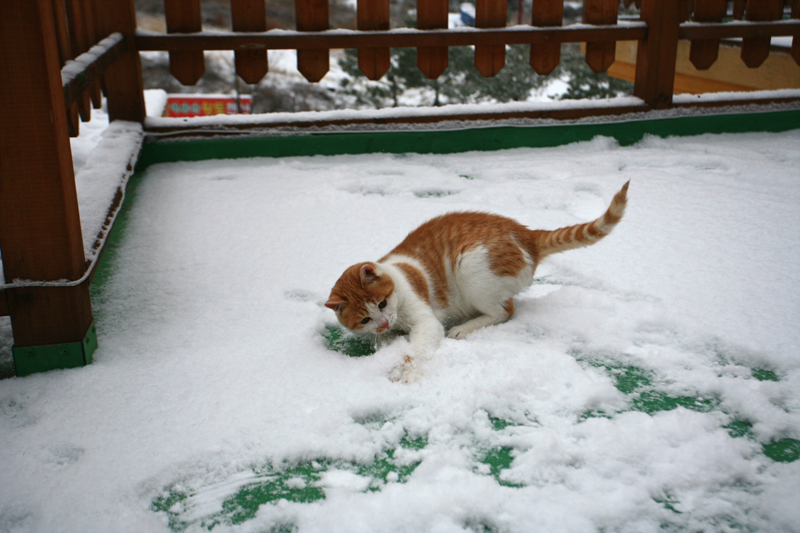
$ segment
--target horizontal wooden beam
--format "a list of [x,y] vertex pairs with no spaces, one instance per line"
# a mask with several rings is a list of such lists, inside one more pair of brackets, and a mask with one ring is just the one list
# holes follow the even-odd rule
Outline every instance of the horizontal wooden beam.
[[[188,34],[163,34],[138,30],[136,34],[136,48],[141,51],[196,50],[295,49],[328,49],[400,47],[463,46],[499,44],[564,43],[572,42],[642,40],[647,37],[647,25],[643,21],[616,25],[597,25],[579,24],[563,27],[512,26],[507,28],[487,29],[431,30],[399,29],[379,31],[332,30],[317,32],[304,32],[280,30],[253,33],[203,32]],[[800,35],[800,19],[774,22],[682,23],[679,32],[679,39],[707,39],[740,37],[793,36]]]
[[737,21],[722,23],[684,23],[680,25],[679,38],[684,40],[730,38],[789,36],[800,36],[800,20],[784,20],[771,22],[759,22]]
[[66,108],[79,99],[85,90],[92,86],[95,80],[100,79],[107,68],[113,64],[115,60],[122,56],[126,49],[126,45],[123,35],[117,32],[108,36],[90,49],[73,60],[68,60],[62,69],[61,74]]
[[161,34],[139,30],[136,34],[136,48],[141,51],[198,50],[287,49],[328,49],[406,47],[466,46],[498,44],[529,44],[535,42],[565,42],[643,40],[647,33],[647,24],[635,22],[630,24],[598,26],[580,24],[564,27],[546,27],[516,26],[508,28],[488,29],[431,30],[399,29],[384,31],[331,30],[318,32],[305,32],[278,30],[257,33],[205,32],[186,34]]

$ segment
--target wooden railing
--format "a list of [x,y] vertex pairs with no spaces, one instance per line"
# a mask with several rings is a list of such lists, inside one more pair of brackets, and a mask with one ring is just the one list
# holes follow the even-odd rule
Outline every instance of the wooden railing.
[[143,122],[145,114],[139,59],[135,46],[135,14],[132,2],[81,0],[1,0],[0,5],[0,100],[4,104],[0,113],[0,249],[4,278],[0,284],[0,315],[11,315],[17,373],[22,375],[23,369],[74,366],[90,361],[94,340],[93,318],[89,292],[90,274],[85,254],[69,138],[79,132],[79,118],[89,120],[93,105],[99,107],[101,87],[105,90],[110,118]]
[[[327,0],[296,0],[297,31],[264,32],[263,25],[237,23],[237,13],[252,12],[263,0],[232,0],[233,33],[202,32],[199,14],[199,0],[166,0],[168,35],[137,32],[136,46],[140,50],[170,50],[173,75],[186,85],[195,84],[202,73],[202,50],[236,50],[236,71],[247,83],[257,83],[266,73],[266,56],[269,49],[298,49],[298,70],[311,82],[319,81],[329,69],[329,49],[358,48],[360,70],[368,79],[377,80],[389,70],[389,49],[393,47],[417,47],[418,67],[429,78],[439,77],[447,66],[447,46],[475,46],[475,67],[487,78],[496,75],[504,65],[506,44],[531,44],[531,66],[541,75],[551,73],[559,63],[560,43],[586,42],[586,63],[596,72],[605,72],[613,62],[616,41],[635,40],[639,42],[635,95],[641,97],[650,107],[661,108],[671,104],[676,49],[679,38],[692,40],[692,61],[698,69],[708,68],[716,59],[720,37],[744,37],[742,59],[751,69],[761,64],[769,52],[770,37],[781,35],[800,35],[800,22],[794,0],[793,20],[782,21],[785,5],[793,0],[736,0],[733,14],[745,22],[722,23],[728,3],[724,0],[641,0],[641,21],[621,24],[617,22],[618,0],[584,0],[584,24],[562,27],[563,0],[535,0],[530,25],[506,28],[506,0],[476,0],[476,30],[447,30],[447,0],[417,0],[417,30],[389,29],[389,0],[358,0],[358,31],[329,29]],[[800,64],[800,46],[796,36],[793,52],[796,61]],[[178,5],[182,6],[183,19],[177,16]],[[256,17],[261,23],[265,19],[259,13]]]
[[[133,0],[1,0],[0,5],[0,71],[5,75],[0,87],[3,111],[0,115],[0,243],[5,281],[0,287],[0,315],[11,315],[16,348],[84,343],[93,321],[88,289],[90,275],[84,253],[69,140],[100,103],[101,91],[105,93],[110,119],[145,123],[145,115],[139,50],[162,50],[170,52],[171,72],[183,85],[195,84],[204,72],[204,50],[234,50],[236,71],[245,82],[255,85],[268,71],[268,50],[297,49],[298,70],[311,82],[319,81],[330,69],[330,49],[358,48],[360,70],[370,79],[378,79],[388,71],[391,47],[417,47],[418,67],[429,78],[438,78],[448,66],[448,46],[475,46],[475,65],[484,76],[494,76],[504,67],[506,44],[529,44],[531,66],[539,74],[551,73],[559,63],[561,43],[586,42],[586,61],[593,70],[603,73],[614,61],[616,41],[638,40],[634,94],[643,101],[636,111],[671,107],[678,39],[691,40],[691,60],[698,69],[708,68],[716,59],[720,38],[742,37],[742,61],[755,68],[767,57],[772,36],[794,36],[792,55],[800,65],[800,0],[734,0],[734,22],[723,22],[727,0],[640,0],[641,19],[623,23],[617,22],[618,0],[585,0],[583,24],[562,27],[563,0],[534,0],[530,24],[506,28],[506,0],[476,0],[476,28],[447,30],[447,0],[418,0],[416,29],[389,29],[389,0],[357,0],[357,30],[329,29],[328,0],[296,0],[296,30],[267,30],[264,0],[231,0],[232,32],[203,32],[199,0],[165,0],[166,34],[137,31]],[[627,112],[629,107],[571,110],[571,115]],[[791,5],[791,17],[784,21],[784,5]],[[486,119],[482,113],[458,118]]]

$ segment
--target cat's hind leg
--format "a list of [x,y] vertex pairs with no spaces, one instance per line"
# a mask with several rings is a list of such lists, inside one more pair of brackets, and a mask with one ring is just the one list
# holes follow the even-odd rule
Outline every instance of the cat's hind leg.
[[468,335],[476,330],[484,327],[501,323],[509,319],[514,314],[514,306],[513,299],[509,298],[505,303],[492,305],[480,306],[484,308],[479,310],[483,313],[478,316],[460,325],[452,327],[447,334],[448,338],[463,339]]

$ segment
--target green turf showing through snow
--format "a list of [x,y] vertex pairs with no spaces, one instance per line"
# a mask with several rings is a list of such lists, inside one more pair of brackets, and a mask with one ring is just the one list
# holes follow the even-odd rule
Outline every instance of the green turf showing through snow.
[[[176,483],[152,502],[152,510],[166,515],[172,531],[181,532],[192,526],[212,531],[218,525],[237,525],[252,519],[263,505],[276,505],[281,502],[312,503],[325,498],[326,477],[332,473],[345,473],[360,481],[363,492],[379,492],[390,484],[407,482],[424,458],[425,449],[429,445],[427,436],[410,437],[407,432],[396,446],[384,449],[368,463],[351,462],[322,457],[294,464],[278,464],[266,463],[225,482],[193,490]],[[718,398],[687,395],[672,395],[659,389],[660,379],[655,372],[619,362],[624,358],[611,355],[592,357],[573,351],[572,355],[583,366],[606,374],[627,401],[627,408],[617,412],[587,412],[581,417],[582,421],[597,417],[612,418],[624,412],[637,411],[652,416],[679,408],[705,413],[721,410]],[[492,477],[500,485],[511,489],[524,487],[508,480],[504,473],[513,467],[516,456],[525,451],[506,445],[485,448],[475,441],[473,456],[475,473]],[[370,342],[335,327],[327,327],[322,334],[330,349],[351,357],[363,357],[375,352]],[[789,463],[800,459],[800,441],[788,437],[762,446],[762,453],[773,461]],[[488,414],[488,422],[493,432],[503,434],[525,425],[537,425],[535,421],[527,420],[521,423]],[[732,438],[753,439],[753,422],[734,418],[725,428]],[[201,501],[226,487],[232,487],[222,499],[221,509],[205,514],[198,512]],[[354,420],[370,431],[377,432],[386,424],[392,423],[391,418],[379,414]],[[652,496],[654,501],[670,512],[679,514],[680,503],[673,494],[666,492]],[[751,372],[752,379],[760,381],[780,381],[779,376],[771,370],[753,368]],[[295,523],[279,523],[269,530],[274,533],[296,531]],[[475,524],[479,531],[497,531],[490,523]],[[729,523],[719,530],[740,531],[736,523]],[[663,524],[666,531],[672,527],[668,521]]]

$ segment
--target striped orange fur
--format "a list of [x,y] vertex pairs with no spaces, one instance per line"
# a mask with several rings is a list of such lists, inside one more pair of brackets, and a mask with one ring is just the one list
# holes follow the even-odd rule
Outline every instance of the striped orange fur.
[[334,310],[340,323],[351,330],[379,335],[389,330],[409,332],[410,352],[395,377],[403,381],[412,381],[416,378],[418,358],[436,349],[448,328],[447,336],[461,339],[476,329],[504,321],[514,313],[513,296],[530,285],[539,262],[546,256],[593,244],[609,234],[623,217],[627,201],[628,182],[614,197],[606,212],[594,221],[553,230],[531,230],[508,217],[480,212],[458,212],[446,214],[427,221],[409,234],[400,244],[377,262],[361,263],[348,268],[334,286],[326,306]]

